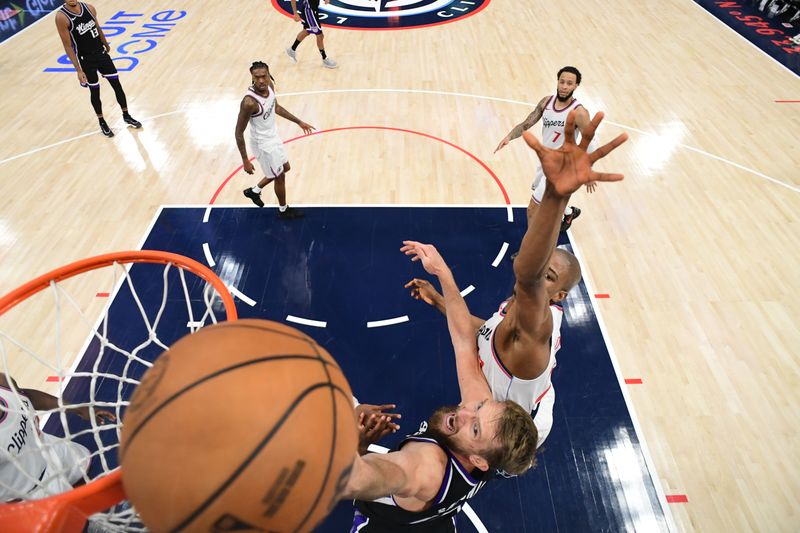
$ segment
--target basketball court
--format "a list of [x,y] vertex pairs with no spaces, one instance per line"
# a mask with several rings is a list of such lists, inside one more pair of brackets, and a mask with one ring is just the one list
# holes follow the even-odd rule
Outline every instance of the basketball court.
[[[474,497],[459,523],[465,531],[668,531],[795,530],[798,523],[798,398],[796,270],[800,260],[797,215],[800,205],[800,104],[775,102],[799,97],[799,79],[688,0],[660,2],[656,8],[632,9],[627,3],[571,2],[511,6],[504,2],[451,2],[435,11],[441,20],[414,18],[415,27],[360,31],[335,21],[351,16],[331,11],[325,47],[341,68],[323,69],[311,39],[301,44],[296,65],[283,53],[299,29],[276,2],[241,2],[232,10],[207,1],[179,7],[159,0],[133,3],[94,2],[116,54],[131,111],[144,125],[143,130],[126,130],[109,86],[100,89],[113,140],[100,136],[86,94],[66,67],[51,15],[4,42],[0,141],[0,294],[4,294],[36,275],[80,258],[123,249],[157,249],[183,254],[210,267],[232,291],[239,315],[286,322],[313,337],[338,359],[360,401],[397,403],[405,431],[412,432],[435,406],[458,400],[454,364],[445,322],[435,310],[410,298],[402,284],[425,273],[398,251],[403,238],[435,243],[449,262],[473,314],[488,317],[511,291],[511,254],[520,241],[536,158],[520,139],[494,154],[496,144],[554,88],[556,70],[570,63],[585,77],[575,96],[592,112],[605,111],[601,142],[627,131],[631,140],[597,167],[625,173],[626,181],[572,197],[584,212],[561,242],[580,257],[585,279],[565,303],[566,322],[554,380],[557,393],[554,427],[535,471],[519,479],[497,480]],[[277,122],[293,167],[287,178],[288,202],[307,211],[303,220],[277,221],[271,187],[262,196],[269,206],[257,210],[240,192],[262,176],[243,173],[232,131],[252,60],[269,62],[281,105],[319,130],[308,137],[287,120]],[[132,318],[138,311],[123,286],[90,276],[75,283],[79,302],[97,317],[110,301],[109,328],[136,336]],[[47,312],[27,307],[25,315],[6,317],[21,336],[48,333]],[[59,385],[35,368],[10,362],[20,385],[54,392]],[[159,325],[167,340],[189,331],[186,321],[166,312]],[[341,531],[349,526],[350,506],[342,503],[319,531]],[[73,368],[92,364],[92,347],[83,356],[81,341],[70,349]],[[587,16],[579,33],[568,13]],[[87,394],[76,380],[65,396]],[[141,301],[161,301],[155,289]],[[156,286],[141,276],[137,285]]]

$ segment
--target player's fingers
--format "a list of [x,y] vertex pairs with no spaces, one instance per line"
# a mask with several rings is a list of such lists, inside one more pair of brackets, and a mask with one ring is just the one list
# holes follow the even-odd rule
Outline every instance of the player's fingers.
[[523,133],[523,138],[528,146],[534,150],[541,161],[541,159],[544,153],[545,149],[535,135],[527,131]]
[[595,181],[612,182],[617,181],[621,181],[624,179],[624,175],[620,173],[601,173],[593,172],[590,174],[590,178]]
[[583,150],[586,151],[596,132],[597,128],[604,118],[604,112],[598,112],[590,121],[588,125],[581,130],[581,141],[578,146]]
[[589,155],[589,159],[591,164],[604,157],[628,140],[628,136],[626,133],[622,133],[590,154]]
[[575,140],[575,111],[573,110],[568,113],[568,114],[565,126],[564,133],[564,140],[565,144],[574,144]]

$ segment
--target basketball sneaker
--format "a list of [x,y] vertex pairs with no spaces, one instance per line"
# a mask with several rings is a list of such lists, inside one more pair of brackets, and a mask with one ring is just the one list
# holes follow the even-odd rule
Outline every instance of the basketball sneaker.
[[330,58],[325,58],[322,62],[323,66],[327,68],[333,69],[338,68],[338,63],[333,60]]
[[580,216],[581,210],[577,207],[571,206],[573,212],[569,215],[564,215],[563,219],[562,219],[560,231],[563,232],[567,231],[570,228],[573,221]]
[[110,137],[114,137],[114,133],[113,132],[105,121],[106,120],[100,119],[99,123],[101,130],[102,134],[106,136],[110,138]]
[[287,206],[287,209],[283,211],[278,210],[277,214],[277,218],[282,219],[293,219],[300,218],[304,217],[304,213],[302,210],[294,208]]
[[244,196],[245,196],[253,201],[253,203],[259,207],[264,207],[264,203],[261,198],[260,193],[253,192],[252,188],[248,188],[243,191]]
[[126,123],[134,128],[138,129],[142,127],[142,125],[139,121],[135,120],[132,116],[127,113],[123,113],[123,119],[125,123]]
[[292,62],[296,64],[298,62],[297,57],[297,52],[290,47],[285,50],[286,53],[289,57]]

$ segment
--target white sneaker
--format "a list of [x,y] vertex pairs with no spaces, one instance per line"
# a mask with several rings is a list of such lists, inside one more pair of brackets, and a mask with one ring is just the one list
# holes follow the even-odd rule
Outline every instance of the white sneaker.
[[292,62],[296,64],[297,62],[297,55],[296,50],[294,50],[290,47],[285,50],[286,53],[289,57]]
[[338,68],[338,63],[331,59],[331,58],[327,58],[322,61],[323,66],[327,68],[333,69]]

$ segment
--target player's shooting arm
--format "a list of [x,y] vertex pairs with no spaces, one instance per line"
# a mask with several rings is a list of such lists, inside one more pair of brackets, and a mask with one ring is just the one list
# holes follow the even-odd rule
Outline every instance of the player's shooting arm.
[[479,359],[475,334],[476,330],[473,324],[473,318],[457,286],[452,273],[449,268],[438,275],[442,287],[448,325],[455,354],[457,373],[461,395],[463,402],[480,401],[491,397],[491,392],[485,377],[479,365]]
[[413,497],[426,501],[434,498],[438,487],[435,478],[438,469],[440,483],[443,466],[438,466],[418,448],[406,448],[386,454],[369,454],[362,457],[357,455],[346,487],[340,497],[344,499],[372,500],[386,496]]
[[548,98],[546,96],[538,103],[536,107],[528,116],[525,120],[513,128],[507,136],[507,140],[512,140],[521,136],[523,132],[528,130],[542,118],[543,112]]
[[257,111],[258,107],[256,103],[252,98],[245,96],[240,105],[240,109],[235,130],[235,139],[243,162],[247,162],[249,158],[244,138],[244,132],[247,126],[250,116]]
[[69,22],[67,16],[59,10],[56,14],[56,26],[66,54],[76,71],[80,74],[82,71],[81,67],[74,50],[73,50],[68,26]]

